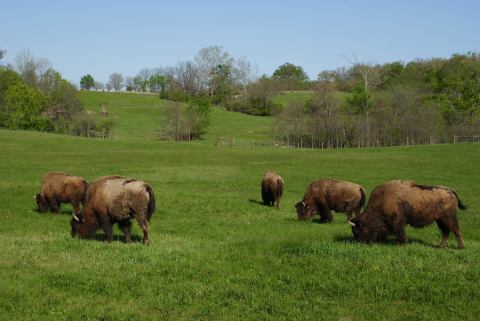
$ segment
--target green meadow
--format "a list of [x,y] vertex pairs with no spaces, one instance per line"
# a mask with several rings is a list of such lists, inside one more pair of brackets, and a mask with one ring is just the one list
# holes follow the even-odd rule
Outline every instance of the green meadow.
[[[319,150],[264,147],[215,147],[217,137],[232,137],[244,141],[270,139],[271,119],[251,116],[214,109],[208,134],[201,141],[180,143],[158,140],[153,133],[165,124],[165,111],[170,103],[149,95],[81,92],[81,98],[88,109],[98,110],[100,103],[108,103],[109,116],[115,120],[114,139],[107,140],[22,131],[0,130],[0,320],[366,320],[478,320],[480,313],[480,144],[461,144],[359,149]],[[452,187],[469,207],[467,211],[457,211],[466,249],[460,251],[452,234],[446,249],[439,250],[440,233],[435,224],[422,229],[407,228],[409,242],[402,246],[395,245],[393,238],[383,244],[365,245],[354,242],[344,213],[334,214],[333,224],[320,224],[317,220],[298,222],[293,204],[302,198],[306,186],[313,180],[328,177],[348,180],[362,184],[369,194],[376,185],[391,179],[411,179],[423,184],[437,184]],[[124,244],[119,229],[115,228],[115,242],[105,243],[100,229],[96,239],[88,241],[72,238],[70,232],[71,207],[63,204],[61,214],[37,214],[33,194],[40,191],[42,175],[48,171],[63,171],[85,177],[89,182],[102,175],[116,174],[145,180],[153,186],[158,202],[150,226],[150,246],[141,245],[141,229],[133,222],[134,243]],[[274,168],[285,180],[285,192],[278,210],[260,205],[260,182],[264,172]]]

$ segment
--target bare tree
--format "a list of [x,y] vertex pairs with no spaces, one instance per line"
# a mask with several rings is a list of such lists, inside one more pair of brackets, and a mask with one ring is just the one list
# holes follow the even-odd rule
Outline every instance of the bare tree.
[[115,91],[119,91],[122,88],[123,84],[123,75],[119,73],[112,73],[109,78],[109,83],[108,83]]
[[100,82],[96,81],[95,82],[94,87],[96,91],[104,89],[104,84]]
[[130,76],[126,76],[128,77],[125,77],[125,82],[126,90],[129,91],[135,91],[135,85],[134,78]]
[[199,77],[201,89],[206,89],[211,97],[215,91],[217,84],[213,75],[214,68],[220,65],[225,65],[231,67],[233,66],[233,58],[225,51],[223,51],[223,48],[219,46],[212,46],[200,49],[196,57],[195,56],[195,61],[198,67]]
[[34,58],[32,51],[28,49],[24,49],[16,56],[15,61],[15,67],[16,71],[20,74],[27,84],[31,86],[36,86],[41,77],[51,68],[51,64],[46,59],[42,58],[38,60]]
[[177,82],[182,89],[182,90],[191,95],[194,96],[199,92],[200,88],[200,73],[199,69],[196,64],[192,61],[187,61],[185,62],[180,62],[175,70],[175,78]]
[[149,80],[152,75],[152,71],[151,70],[147,68],[142,68],[144,69],[140,70],[136,77],[136,82],[138,86],[140,86],[139,90],[146,92],[148,89],[148,84]]
[[243,101],[245,107],[247,103],[247,89],[249,85],[255,81],[256,75],[254,69],[252,65],[245,56],[243,56],[236,60],[234,72],[235,74],[235,78],[242,88],[243,92]]

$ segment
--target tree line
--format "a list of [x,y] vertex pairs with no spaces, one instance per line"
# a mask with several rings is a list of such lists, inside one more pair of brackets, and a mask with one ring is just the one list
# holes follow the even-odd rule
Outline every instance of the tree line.
[[[47,131],[73,135],[91,136],[100,131],[104,137],[111,136],[113,125],[112,121],[108,119],[101,119],[94,113],[90,113],[86,111],[78,96],[78,91],[71,83],[64,79],[58,71],[54,70],[48,60],[41,58],[37,60],[29,50],[24,50],[15,57],[13,64],[0,65],[0,128]],[[0,49],[0,60],[4,57],[6,52]]]
[[276,140],[284,142],[292,146],[322,148],[358,146],[385,146],[452,142],[455,136],[480,135],[480,55],[476,53],[454,54],[450,59],[438,59],[416,60],[408,63],[396,62],[384,64],[373,64],[354,62],[350,68],[323,71],[319,74],[313,90],[313,98],[306,102],[292,101],[274,113],[274,133]]
[[134,76],[125,76],[117,72],[111,74],[107,83],[104,85],[95,81],[91,75],[82,76],[80,83],[83,90],[123,90],[137,92],[145,92],[158,93],[162,99],[189,103],[192,98],[206,97],[212,104],[221,106],[229,110],[255,115],[271,115],[271,111],[275,106],[273,99],[278,93],[284,90],[304,90],[312,89],[308,77],[302,67],[287,63],[280,66],[271,77],[264,75],[259,77],[255,65],[245,57],[234,58],[220,46],[210,46],[199,50],[192,60],[182,61],[173,66],[168,66],[149,69],[145,68],[141,70]]

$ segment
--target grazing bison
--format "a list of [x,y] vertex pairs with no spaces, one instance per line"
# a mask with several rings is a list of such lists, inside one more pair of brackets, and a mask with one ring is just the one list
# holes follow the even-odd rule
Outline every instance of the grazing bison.
[[278,209],[279,208],[280,200],[282,196],[284,188],[284,181],[282,177],[276,173],[272,171],[268,171],[264,176],[261,183],[261,190],[262,198],[264,205],[270,206],[274,206]]
[[74,176],[59,172],[51,172],[44,175],[42,183],[42,189],[40,193],[35,195],[38,211],[42,213],[47,212],[49,209],[53,212],[59,212],[61,203],[71,203],[73,208],[73,213],[77,215],[80,211],[80,204],[84,204],[86,190],[88,185],[84,178],[78,176]]
[[118,176],[106,176],[98,179],[90,184],[87,191],[85,206],[80,216],[73,216],[71,223],[72,231],[72,237],[77,235],[83,238],[88,239],[93,237],[99,228],[103,228],[108,242],[113,239],[112,225],[117,222],[124,234],[125,242],[131,242],[131,238],[130,234],[131,224],[130,219],[135,218],[143,231],[143,243],[148,244],[148,227],[150,219],[155,209],[155,196],[151,186],[141,180],[129,179]]
[[445,247],[450,231],[456,235],[459,248],[464,248],[464,243],[456,217],[456,208],[467,209],[459,198],[455,191],[447,187],[441,186],[431,186],[419,185],[411,181],[404,181],[398,180],[387,182],[378,186],[373,190],[364,212],[350,223],[354,237],[358,241],[370,243],[371,242],[384,240],[390,234],[394,234],[398,243],[405,243],[407,239],[404,228],[406,224],[416,227],[424,227],[435,221],[442,232],[441,248]]
[[303,220],[309,220],[314,214],[319,213],[322,221],[332,222],[333,217],[330,211],[333,210],[337,212],[345,212],[349,220],[352,218],[352,214],[354,211],[357,217],[360,213],[361,209],[365,203],[365,192],[362,186],[354,183],[332,179],[324,179],[311,183],[308,187],[302,201],[298,202],[295,206],[297,213],[298,219]]

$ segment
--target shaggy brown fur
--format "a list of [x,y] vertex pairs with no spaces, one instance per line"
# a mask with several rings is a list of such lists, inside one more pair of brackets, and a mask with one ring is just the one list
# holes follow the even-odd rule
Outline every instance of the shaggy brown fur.
[[335,180],[336,179],[324,179],[311,183],[308,187],[302,201],[298,202],[295,206],[297,213],[298,219],[303,220],[309,220],[314,214],[319,213],[322,221],[332,222],[333,217],[330,211],[343,212],[347,214],[348,219],[351,219],[353,211],[358,216],[365,202],[365,192],[362,186],[351,182]]
[[456,235],[459,248],[464,248],[464,243],[456,216],[456,208],[467,209],[461,201],[455,191],[447,187],[441,186],[428,186],[415,184],[414,182],[397,180],[384,183],[373,190],[365,210],[362,214],[351,222],[353,235],[356,240],[363,242],[371,242],[384,240],[389,234],[394,234],[398,243],[405,243],[407,239],[405,232],[405,223],[415,227],[423,227],[436,222],[442,233],[441,249],[445,247],[450,231]]
[[80,213],[80,204],[84,205],[86,189],[88,185],[83,177],[74,176],[59,172],[51,172],[44,175],[42,182],[42,189],[40,193],[35,195],[38,211],[42,213],[47,212],[49,209],[53,212],[59,212],[60,210],[61,203],[71,203],[74,215]]
[[131,224],[130,219],[135,218],[143,231],[143,243],[148,244],[148,227],[150,219],[155,209],[155,196],[151,186],[141,180],[129,179],[118,176],[106,176],[98,179],[90,184],[87,191],[85,206],[81,217],[73,217],[71,222],[72,232],[72,237],[77,235],[83,238],[92,238],[100,227],[104,230],[107,241],[113,240],[112,224],[117,223],[124,233],[125,242],[131,242],[131,238],[130,234]]
[[284,181],[282,177],[276,173],[272,171],[268,171],[264,176],[261,183],[261,190],[262,198],[264,205],[270,206],[274,206],[278,209],[279,208],[280,200],[282,196],[284,188]]

